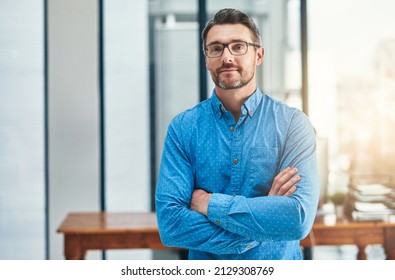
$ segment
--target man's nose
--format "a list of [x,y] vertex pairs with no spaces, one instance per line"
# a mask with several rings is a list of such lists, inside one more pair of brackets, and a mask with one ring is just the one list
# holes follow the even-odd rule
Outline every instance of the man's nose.
[[226,46],[223,51],[221,58],[221,59],[223,63],[228,63],[233,61],[234,57],[231,53],[228,47],[229,46]]

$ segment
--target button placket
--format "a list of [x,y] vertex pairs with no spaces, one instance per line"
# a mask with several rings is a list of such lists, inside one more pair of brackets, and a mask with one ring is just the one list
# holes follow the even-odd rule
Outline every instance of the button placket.
[[[240,127],[237,123],[236,126],[233,126],[232,138],[231,153],[231,178],[230,182],[231,192],[235,194],[238,194],[240,190],[239,191],[240,185],[240,167],[241,169],[240,163],[241,149],[242,145],[241,140],[241,131]],[[231,130],[232,127],[228,128]]]

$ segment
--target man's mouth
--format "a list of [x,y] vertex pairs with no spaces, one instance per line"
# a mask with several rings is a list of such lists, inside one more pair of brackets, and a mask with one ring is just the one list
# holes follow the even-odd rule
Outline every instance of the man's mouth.
[[227,68],[223,68],[219,69],[219,71],[217,72],[222,73],[226,73],[236,71],[238,71],[238,68],[234,67],[225,67]]

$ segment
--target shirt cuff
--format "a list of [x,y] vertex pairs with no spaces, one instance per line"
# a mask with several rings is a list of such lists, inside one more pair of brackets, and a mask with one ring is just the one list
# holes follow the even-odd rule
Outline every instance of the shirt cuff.
[[[214,193],[211,197],[208,205],[207,216],[210,221],[221,227],[227,231],[229,226],[229,219],[228,214],[230,210],[231,205],[234,199],[234,196],[223,194],[218,193]],[[260,243],[254,240],[245,240],[245,242],[241,242],[239,252],[243,253],[254,248],[260,244]]]
[[259,245],[260,243],[256,241],[251,241],[240,253],[243,253],[247,252],[247,251],[252,249]]
[[218,193],[213,193],[210,200],[208,205],[207,216],[210,221],[221,227],[225,229],[227,228],[228,220],[228,212],[233,198],[232,196]]

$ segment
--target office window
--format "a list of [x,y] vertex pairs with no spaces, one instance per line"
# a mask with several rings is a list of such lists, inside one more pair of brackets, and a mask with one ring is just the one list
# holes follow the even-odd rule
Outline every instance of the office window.
[[328,139],[329,171],[329,193],[338,190],[346,190],[349,176],[353,174],[379,176],[385,174],[394,174],[395,140],[395,117],[393,110],[395,103],[395,30],[395,18],[393,13],[395,2],[386,0],[369,1],[343,0],[334,1],[308,1],[309,53],[309,67],[310,115],[319,136]]
[[0,259],[45,259],[45,208],[44,131],[44,60],[43,56],[44,46],[44,26],[43,1],[22,1],[2,0],[0,4],[0,249]]

